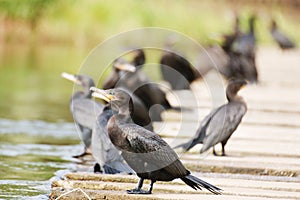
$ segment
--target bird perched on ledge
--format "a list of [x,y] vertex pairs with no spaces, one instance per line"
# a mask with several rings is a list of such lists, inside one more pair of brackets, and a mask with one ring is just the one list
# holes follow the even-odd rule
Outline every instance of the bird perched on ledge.
[[[113,112],[113,115],[110,119],[107,126],[108,133],[111,141],[122,153],[122,155],[128,164],[137,174],[140,178],[137,188],[131,190],[127,190],[127,193],[132,194],[151,194],[155,181],[171,181],[174,179],[179,178],[195,190],[205,188],[215,194],[220,194],[221,189],[206,182],[192,175],[182,164],[174,150],[161,138],[156,134],[143,128],[131,122],[129,118],[132,107],[132,101],[128,93],[123,90],[119,89],[102,90],[92,87],[91,90],[94,91],[93,96],[102,98],[109,103]],[[151,179],[150,188],[146,191],[142,189],[144,179]]]
[[237,95],[238,91],[248,83],[244,80],[236,79],[232,79],[229,83],[226,90],[226,95],[229,102],[217,108],[210,112],[210,114],[205,117],[201,123],[195,135],[191,140],[186,143],[179,145],[174,148],[182,147],[185,151],[189,150],[197,144],[202,143],[203,145],[200,151],[201,154],[213,146],[213,154],[217,156],[214,146],[220,142],[222,146],[222,156],[225,156],[225,146],[227,142],[240,123],[247,110],[247,106],[245,102],[242,97]]
[[296,47],[295,43],[290,39],[283,33],[279,30],[278,29],[276,21],[273,19],[271,24],[271,28],[270,31],[273,38],[277,43],[282,50],[291,49]]
[[89,89],[90,87],[95,86],[94,82],[92,78],[86,75],[79,75],[81,74],[74,75],[66,73],[62,73],[62,77],[75,83],[83,88],[83,91],[78,91],[71,96],[70,105],[70,109],[74,119],[74,121],[80,137],[84,145],[84,151],[81,155],[72,156],[76,158],[81,157],[87,154],[87,149],[90,147],[91,143],[92,130],[96,121],[98,115],[102,112],[104,105],[98,103],[91,99],[91,95],[92,93]]

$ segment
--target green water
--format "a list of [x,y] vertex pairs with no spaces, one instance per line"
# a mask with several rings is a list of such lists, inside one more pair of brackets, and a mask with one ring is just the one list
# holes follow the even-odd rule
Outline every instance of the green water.
[[79,137],[77,136],[69,109],[69,99],[72,93],[73,84],[67,82],[60,77],[61,72],[65,71],[72,73],[76,73],[82,61],[89,51],[75,48],[59,46],[49,46],[29,47],[21,45],[15,45],[13,46],[1,46],[0,49],[0,199],[46,199],[50,191],[50,185],[52,180],[60,177],[64,171],[73,169],[76,161],[71,156],[81,152],[82,147],[79,143]]

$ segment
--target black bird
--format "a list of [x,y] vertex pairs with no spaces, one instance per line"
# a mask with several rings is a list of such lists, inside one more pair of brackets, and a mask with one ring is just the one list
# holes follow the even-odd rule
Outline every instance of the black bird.
[[217,45],[213,45],[208,47],[204,50],[199,53],[196,66],[197,70],[202,74],[200,75],[204,75],[207,73],[211,70],[214,69],[220,73],[227,78],[231,76],[231,70],[229,65],[230,61],[230,59],[227,53],[228,52],[225,52],[223,48]]
[[235,16],[235,20],[234,29],[233,33],[229,34],[223,35],[223,39],[222,48],[227,52],[231,51],[231,49],[236,39],[242,34],[240,28],[240,20],[238,15],[236,13]]
[[271,29],[271,34],[273,38],[277,43],[282,50],[290,49],[295,48],[296,44],[283,33],[279,30],[278,29],[277,24],[275,20],[272,20]]
[[[109,138],[107,131],[107,124],[109,120],[113,114],[108,104],[104,107],[103,111],[97,118],[96,124],[94,125],[92,137],[92,154],[97,163],[95,164],[94,168],[94,172],[103,172],[106,174],[124,173],[125,172],[129,174],[135,173],[128,165],[124,160],[122,156],[120,151],[114,146]],[[94,93],[93,96],[97,96],[97,93]]]
[[173,90],[191,89],[190,88],[190,83],[191,83],[195,80],[201,77],[200,73],[192,66],[186,58],[178,53],[174,52],[171,48],[173,42],[169,40],[167,40],[166,47],[160,60],[160,67],[163,79],[168,82],[169,82]]
[[243,117],[247,111],[247,106],[243,98],[237,95],[238,91],[247,84],[246,81],[237,79],[232,79],[229,83],[226,90],[226,94],[228,101],[228,103],[219,107],[215,109],[208,115],[204,118],[199,127],[195,135],[191,140],[186,143],[179,145],[174,148],[182,147],[186,151],[187,151],[199,143],[202,143],[203,145],[200,151],[201,154],[206,151],[211,147],[213,147],[213,154],[217,155],[214,148],[215,144],[221,143],[222,147],[222,156],[225,156],[225,146],[228,140],[236,129],[240,123]]
[[229,58],[229,64],[225,67],[221,67],[220,73],[224,75],[228,80],[232,78],[245,79],[250,82],[254,83],[258,82],[258,74],[256,66],[255,57],[256,48],[255,25],[256,16],[252,15],[249,20],[249,33],[242,33],[239,29],[238,25],[239,21],[238,16],[236,20],[235,30],[233,34],[223,41],[222,47],[227,54]]
[[91,143],[92,130],[96,121],[97,117],[102,111],[104,106],[102,104],[98,103],[91,99],[92,92],[88,88],[95,86],[94,81],[89,76],[83,75],[73,75],[66,73],[62,73],[62,77],[71,81],[82,87],[84,91],[79,91],[74,94],[71,98],[70,103],[70,109],[73,116],[74,121],[80,137],[85,147],[85,149],[83,153],[79,155],[73,157],[79,157],[83,156],[87,154],[87,149],[90,147]]
[[121,77],[125,75],[128,72],[132,72],[133,74],[136,70],[135,66],[132,65],[128,63],[123,59],[119,58],[114,61],[112,65],[112,72],[108,76],[103,83],[102,88],[105,89],[109,89],[114,88],[117,86],[115,85],[119,86],[123,83],[119,82]]
[[[143,49],[137,49],[133,51],[134,57],[133,61],[129,64],[128,62],[127,65],[132,65],[137,69],[133,72],[128,72],[124,73],[124,70],[118,71],[119,76],[113,80],[111,77],[110,81],[105,81],[105,83],[111,83],[109,84],[104,84],[102,89],[109,89],[117,87],[123,88],[127,90],[132,94],[136,95],[144,104],[149,112],[150,116],[153,121],[161,121],[161,111],[168,109],[180,109],[178,108],[173,108],[170,104],[166,98],[165,92],[160,89],[158,85],[153,83],[142,70],[142,68],[145,62],[145,55]],[[115,68],[115,64],[119,65],[125,61],[121,59],[117,59],[114,63],[113,67]]]
[[255,26],[256,16],[254,15],[252,15],[249,19],[249,31],[246,33],[239,33],[233,44],[232,48],[234,52],[250,57],[254,59],[255,55],[256,47]]
[[[122,155],[129,165],[137,174],[140,178],[137,188],[131,190],[127,190],[127,193],[132,194],[149,194],[152,192],[153,186],[156,181],[171,181],[174,179],[179,178],[195,190],[205,188],[215,194],[220,194],[221,189],[206,182],[190,174],[190,173],[183,165],[176,154],[167,143],[156,134],[130,122],[128,119],[129,114],[132,108],[132,101],[128,93],[120,89],[100,90],[96,88],[90,88],[95,92],[105,97],[103,99],[109,102],[114,113],[108,123],[107,128],[109,136],[112,142],[118,149],[122,151]],[[150,189],[147,191],[142,190],[143,183],[144,179],[151,179]]]
[[152,122],[150,117],[148,113],[148,109],[139,97],[135,94],[131,92],[127,86],[128,85],[126,81],[127,80],[123,80],[126,75],[127,77],[127,73],[133,73],[136,71],[136,67],[123,59],[119,58],[120,59],[116,59],[113,63],[113,69],[111,73],[106,79],[103,84],[103,89],[109,89],[117,87],[123,88],[125,90],[130,94],[133,101],[134,109],[135,110],[131,113],[131,117],[135,123],[148,129],[149,130],[153,130]]

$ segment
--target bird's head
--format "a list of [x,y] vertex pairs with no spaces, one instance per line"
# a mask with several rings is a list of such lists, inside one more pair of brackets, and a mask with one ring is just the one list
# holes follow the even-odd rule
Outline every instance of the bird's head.
[[136,71],[136,67],[135,66],[128,63],[124,60],[120,58],[118,59],[116,59],[113,63],[113,68],[117,71],[131,72],[135,72]]
[[121,89],[117,89],[119,88],[105,90],[99,89],[95,87],[91,87],[90,90],[93,91],[92,96],[96,98],[99,98],[109,103],[111,107],[111,108],[115,113],[124,114],[128,114],[128,115],[132,112],[133,108],[133,103],[131,98],[129,94],[125,91]]
[[133,57],[133,61],[131,62],[133,66],[134,65],[136,67],[137,67],[141,68],[145,63],[146,57],[145,59],[145,54],[143,50],[144,49],[136,49],[132,51]]
[[65,72],[61,74],[62,77],[66,79],[71,81],[80,86],[87,92],[89,92],[89,88],[95,86],[94,82],[92,78],[86,75],[76,74],[75,75],[66,73]]

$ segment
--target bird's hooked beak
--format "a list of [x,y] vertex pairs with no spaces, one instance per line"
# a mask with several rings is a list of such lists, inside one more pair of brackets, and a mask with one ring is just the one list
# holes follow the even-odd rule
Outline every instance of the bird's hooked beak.
[[136,67],[130,64],[126,63],[123,64],[119,63],[115,63],[115,67],[120,70],[124,71],[135,72],[136,71]]
[[115,98],[115,96],[107,93],[106,90],[99,89],[95,87],[91,87],[90,90],[93,91],[92,96],[96,98],[99,98],[107,102],[109,102]]
[[63,72],[61,75],[62,77],[75,83],[79,85],[81,85],[81,83],[74,75]]

